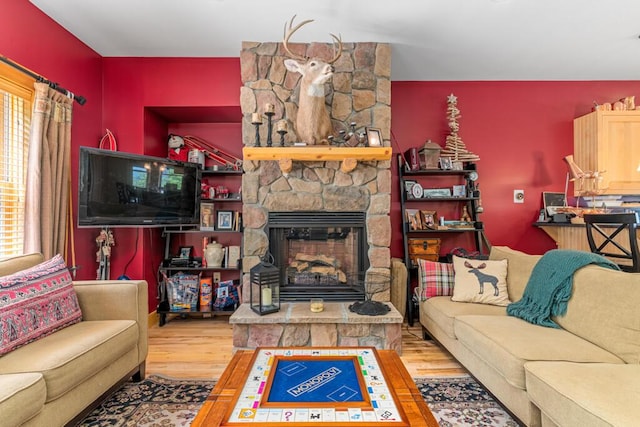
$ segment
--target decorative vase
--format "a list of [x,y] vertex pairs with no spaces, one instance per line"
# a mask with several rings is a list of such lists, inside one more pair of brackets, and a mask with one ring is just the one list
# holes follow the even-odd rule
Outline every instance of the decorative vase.
[[221,267],[224,255],[224,251],[222,245],[213,240],[212,242],[206,245],[206,248],[204,253],[208,268],[209,267]]

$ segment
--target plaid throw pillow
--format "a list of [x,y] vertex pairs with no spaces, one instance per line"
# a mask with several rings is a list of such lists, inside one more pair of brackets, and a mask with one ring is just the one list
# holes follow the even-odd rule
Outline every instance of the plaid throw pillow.
[[21,346],[50,334],[80,321],[82,315],[70,274],[63,259],[59,254],[49,260],[28,269],[6,276],[0,277],[0,355],[7,353]]
[[454,287],[454,270],[452,264],[435,262],[421,259],[418,259],[419,275],[419,296],[421,301],[425,301],[429,298],[437,296],[452,296]]

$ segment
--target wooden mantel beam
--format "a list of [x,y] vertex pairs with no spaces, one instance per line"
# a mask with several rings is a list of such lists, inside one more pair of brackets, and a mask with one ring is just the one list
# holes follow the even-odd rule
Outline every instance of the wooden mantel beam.
[[[280,161],[281,169],[283,165],[290,165],[292,161],[343,161],[343,172],[348,172],[354,169],[357,165],[357,161],[377,161],[390,160],[392,153],[392,147],[344,147],[322,146],[284,147],[251,147],[247,146],[243,148],[243,159],[252,161],[263,160],[269,160]],[[283,170],[284,173],[291,171],[290,170]]]

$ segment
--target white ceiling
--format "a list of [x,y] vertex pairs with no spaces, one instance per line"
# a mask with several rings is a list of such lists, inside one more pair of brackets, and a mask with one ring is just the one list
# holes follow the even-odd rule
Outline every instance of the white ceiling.
[[316,19],[298,32],[292,42],[331,41],[329,33],[340,33],[344,42],[386,42],[392,45],[392,80],[638,80],[640,76],[640,0],[271,0],[29,0],[103,57],[239,57],[242,41],[278,41],[282,39],[284,23],[297,13],[297,20]]

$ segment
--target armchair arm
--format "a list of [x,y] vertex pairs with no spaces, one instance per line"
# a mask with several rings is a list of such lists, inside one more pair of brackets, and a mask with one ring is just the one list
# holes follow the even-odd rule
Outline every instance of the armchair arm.
[[133,320],[137,322],[139,330],[140,346],[140,358],[142,362],[146,357],[148,347],[148,283],[144,280],[117,280],[107,281],[89,280],[87,281],[74,281],[73,285],[76,292],[84,320],[90,321],[101,320]]

